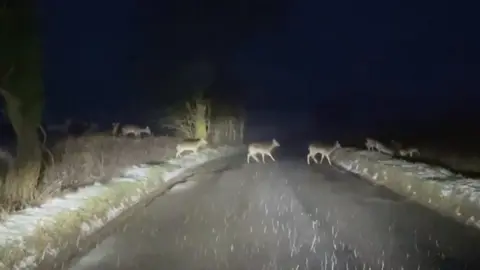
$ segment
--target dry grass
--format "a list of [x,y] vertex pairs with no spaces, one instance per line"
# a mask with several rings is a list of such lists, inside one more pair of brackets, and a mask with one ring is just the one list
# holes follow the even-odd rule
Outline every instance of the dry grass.
[[[43,173],[42,181],[38,187],[38,192],[32,205],[38,205],[53,197],[57,197],[67,192],[75,191],[77,188],[94,184],[96,182],[106,183],[113,177],[117,176],[126,167],[151,161],[158,161],[175,156],[175,147],[179,140],[172,137],[146,137],[142,139],[137,139],[122,137],[113,137],[109,135],[102,134],[98,135],[92,135],[75,138],[67,138],[57,143],[50,149],[53,155],[54,162],[47,167]],[[5,205],[0,205],[0,209],[7,212],[14,211]]]
[[211,106],[210,101],[200,97],[190,101],[186,101],[183,107],[179,107],[171,110],[171,115],[167,119],[167,123],[163,123],[163,127],[174,130],[176,136],[189,139],[206,139],[211,119]]

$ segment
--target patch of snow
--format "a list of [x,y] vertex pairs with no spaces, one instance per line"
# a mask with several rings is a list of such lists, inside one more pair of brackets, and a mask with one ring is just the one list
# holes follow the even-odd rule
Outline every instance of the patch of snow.
[[439,179],[450,178],[459,176],[444,168],[433,166],[423,163],[412,163],[405,160],[386,157],[384,155],[380,155],[376,152],[358,151],[358,155],[366,157],[371,158],[383,165],[393,166],[397,166],[409,171],[404,172],[408,175],[414,176],[418,176],[424,179],[433,179],[431,178]]
[[459,197],[466,198],[472,203],[478,205],[480,209],[480,181],[473,179],[463,179],[461,180],[451,181],[446,183],[442,183],[442,196],[455,196]]
[[167,163],[174,165],[181,165],[182,163],[180,159],[170,159],[172,160],[168,160]]
[[421,178],[424,179],[441,179],[450,178],[455,176],[457,175],[447,170],[439,168],[434,168],[430,167],[427,165],[416,166],[416,176]]
[[339,161],[339,165],[347,170],[351,170],[352,169],[352,165],[354,164],[350,163],[347,163],[343,161],[341,161],[340,163]]
[[[414,178],[428,181],[439,188],[440,196],[447,199],[450,198],[455,197],[459,200],[463,200],[467,199],[471,203],[475,205],[480,209],[480,179],[472,179],[464,178],[460,175],[452,172],[444,168],[433,166],[423,163],[410,163],[404,160],[396,160],[392,159],[387,161],[379,161],[383,165],[397,165],[398,169],[402,170],[404,174]],[[368,176],[368,171],[366,167],[362,171],[359,167],[359,159],[344,160],[334,160],[338,165],[346,170],[360,175],[364,175]],[[365,157],[372,157],[374,158],[378,156],[375,152],[357,151],[354,155],[358,154]],[[480,221],[475,221],[474,217],[471,217],[468,222],[480,228]],[[413,195],[417,195],[417,191],[413,190],[412,186],[408,184],[407,188]],[[375,173],[371,178],[376,179],[378,175]],[[369,160],[369,162],[375,162],[379,160],[377,157],[375,160]],[[454,214],[460,215],[462,214],[458,211]],[[386,176],[386,170],[383,170],[384,176]]]
[[379,161],[379,163],[383,165],[394,166],[402,167],[406,168],[411,167],[415,167],[416,164],[410,163],[404,160],[398,159],[388,158],[390,159],[384,159]]
[[121,176],[128,178],[139,179],[144,180],[148,178],[148,174],[150,169],[149,167],[145,167],[133,166],[132,167],[127,169],[123,171],[123,175]]
[[164,175],[163,180],[165,182],[169,182],[167,181],[171,180],[180,175],[186,170],[184,169],[178,169],[180,170],[176,170],[171,172],[166,172],[162,175]]
[[[77,192],[68,194],[63,198],[55,198],[38,207],[26,209],[7,217],[4,221],[0,223],[0,246],[12,245],[16,245],[20,247],[25,247],[25,238],[29,236],[41,226],[55,223],[54,217],[62,213],[81,209],[84,205],[87,199],[101,195],[108,191],[109,187],[102,185],[95,185],[81,188]],[[181,165],[177,170],[163,174],[165,182],[177,176],[183,172],[188,168],[194,167],[202,164],[209,160],[232,154],[239,151],[239,148],[223,147],[216,149],[206,149],[196,154],[168,161],[172,164]],[[84,222],[80,227],[83,235],[91,234],[103,226],[107,222],[115,218],[127,207],[140,200],[141,196],[133,196],[130,198],[124,198],[132,203],[126,204],[121,204],[117,207],[110,209],[106,218],[94,217],[88,222]],[[148,166],[134,166],[125,170],[126,177],[115,178],[113,182],[121,182],[144,181],[148,175]],[[26,250],[27,255],[15,265],[14,269],[30,269],[36,267],[36,259],[38,255],[36,250]],[[51,254],[57,254],[58,250],[51,248],[42,252]]]
[[391,154],[388,154],[382,153],[375,151],[362,150],[359,150],[355,151],[348,151],[351,152],[357,152],[354,154],[357,154],[363,157],[379,161],[382,160],[389,159],[391,158]]
[[453,187],[450,185],[443,185],[443,187],[440,191],[441,197],[448,197],[452,196],[453,191]]
[[[404,172],[406,175],[418,177],[424,179],[445,179],[454,178],[458,179],[462,177],[442,167],[433,166],[423,163],[412,163],[405,160],[389,158],[385,159],[385,156],[376,152],[362,151],[358,151],[352,154],[369,158],[370,162],[377,162],[384,165],[399,167],[404,170]],[[356,160],[357,165],[359,160]]]
[[8,217],[7,219],[0,223],[0,245],[5,245],[14,242],[22,241],[23,236],[31,234],[40,225],[45,225],[46,222],[54,222],[53,216],[55,216],[65,211],[70,211],[79,209],[81,207],[81,203],[87,198],[100,195],[104,192],[106,188],[102,186],[94,186],[81,188],[75,193],[68,194],[63,198],[55,198],[40,206],[41,207],[28,208]]
[[13,268],[16,270],[27,269],[31,269],[31,267],[35,267],[37,266],[36,261],[36,257],[32,255],[28,256],[23,260],[16,266]]
[[[341,161],[337,163],[341,166],[339,167],[341,167],[348,171],[350,171],[354,173],[360,173],[358,169],[358,164],[355,164],[359,161],[358,160],[356,161]],[[354,163],[356,166],[356,168],[354,168]]]
[[110,182],[138,182],[138,180],[134,178],[124,177],[115,177],[113,178],[112,178]]

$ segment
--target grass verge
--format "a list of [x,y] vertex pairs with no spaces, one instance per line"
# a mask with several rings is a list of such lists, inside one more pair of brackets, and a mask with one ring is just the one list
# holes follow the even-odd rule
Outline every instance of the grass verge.
[[[175,180],[180,181],[183,173],[189,173],[185,168],[193,169],[206,163],[235,153],[231,148],[224,151],[205,150],[194,156],[186,156],[171,164],[167,163],[160,165],[150,165],[140,168],[136,168],[137,175],[142,175],[146,178],[117,178],[103,185],[98,185],[81,188],[75,193],[67,195],[65,199],[56,198],[51,200],[37,209],[30,208],[13,215],[0,229],[5,234],[0,236],[0,269],[36,269],[41,264],[53,265],[61,252],[69,248],[78,246],[79,241],[87,238],[124,211],[135,205],[150,196],[161,193],[173,185]],[[26,226],[22,229],[18,228],[23,221]]]
[[[0,211],[3,217],[7,214],[17,211],[29,206],[38,206],[50,199],[63,196],[69,192],[75,191],[79,188],[99,183],[108,183],[112,178],[120,175],[123,168],[153,160],[163,160],[174,156],[177,139],[170,137],[148,137],[141,139],[137,139],[99,134],[79,137],[72,137],[61,139],[51,147],[52,155],[42,175],[42,179],[38,186],[35,196],[28,205],[24,205],[20,208],[9,205],[8,201],[0,201]],[[3,184],[0,188],[5,187]]]

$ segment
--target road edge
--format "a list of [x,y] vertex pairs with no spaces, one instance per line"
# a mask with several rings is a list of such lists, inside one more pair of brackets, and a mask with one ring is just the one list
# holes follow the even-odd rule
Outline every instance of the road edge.
[[[38,208],[27,209],[15,215],[0,224],[0,235],[9,234],[1,239],[0,248],[0,269],[36,269],[41,265],[52,263],[64,251],[73,245],[78,246],[80,242],[87,239],[113,220],[147,198],[166,191],[194,170],[210,162],[239,154],[244,151],[243,147],[221,147],[214,149],[207,149],[194,154],[156,164],[146,164],[126,169],[123,177],[116,179],[105,185],[98,185],[82,188],[74,194],[70,194],[62,198],[54,199],[50,202]],[[26,228],[15,228],[27,223],[32,223]]]
[[[456,220],[467,225],[480,229],[480,208],[478,194],[473,194],[462,189],[461,185],[456,186],[449,183],[448,185],[437,180],[426,180],[412,173],[402,170],[402,167],[393,165],[387,161],[401,162],[408,165],[408,162],[396,160],[390,157],[384,157],[383,162],[379,162],[374,159],[370,159],[363,151],[348,149],[341,149],[334,154],[332,160],[336,165],[374,184],[383,186],[400,195],[416,202],[425,207]],[[429,165],[421,164],[425,167],[429,167]],[[431,167],[433,169],[439,170],[440,169]]]

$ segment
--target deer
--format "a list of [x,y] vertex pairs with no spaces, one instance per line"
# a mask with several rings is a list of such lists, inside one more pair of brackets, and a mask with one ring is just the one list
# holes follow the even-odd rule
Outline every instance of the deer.
[[407,156],[412,157],[415,155],[413,154],[420,155],[420,153],[418,149],[416,148],[405,148],[407,149],[402,149],[398,151],[399,155],[403,157]]
[[332,165],[330,158],[331,154],[342,146],[340,144],[337,140],[332,148],[331,144],[329,145],[318,143],[313,143],[308,146],[307,163],[309,166],[310,164],[310,160],[312,160],[317,164],[319,163],[315,156],[318,154],[322,155],[321,156],[320,163],[321,165],[325,157],[331,167]]
[[261,163],[260,162],[257,156],[259,153],[262,157],[262,162],[265,163],[265,155],[269,156],[274,162],[276,161],[272,155],[272,151],[276,148],[280,146],[280,145],[276,139],[275,138],[270,142],[268,143],[264,142],[252,143],[248,145],[247,162],[248,163],[250,163],[250,158],[252,158],[259,163]]
[[151,136],[152,134],[151,130],[150,130],[149,126],[147,126],[144,128],[140,128],[139,126],[133,125],[126,125],[122,127],[121,128],[121,132],[122,136],[127,136],[131,134],[132,134],[136,137],[140,137],[142,134],[146,134]]
[[208,144],[208,142],[204,139],[203,138],[195,141],[185,141],[177,144],[176,147],[176,158],[180,157],[182,153],[187,152],[185,151],[190,151],[194,154],[198,152],[199,149],[203,146],[207,146]]
[[365,145],[368,151],[372,151],[376,150],[376,151],[391,155],[393,155],[393,151],[378,141],[370,138],[366,138]]

